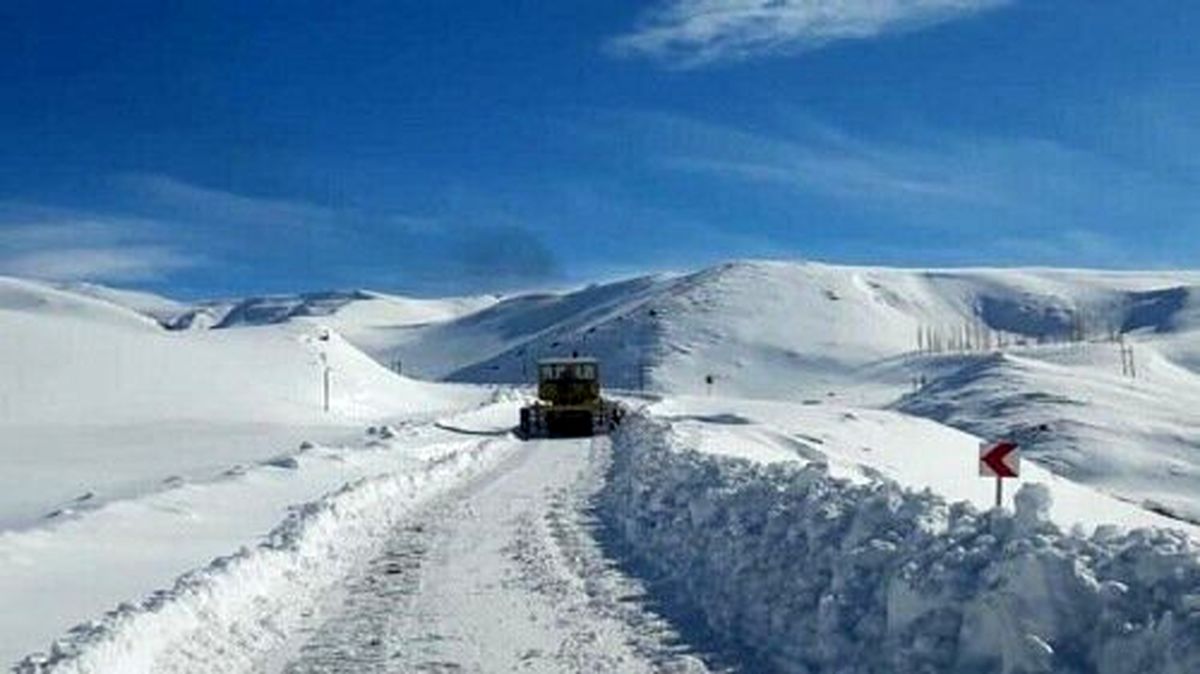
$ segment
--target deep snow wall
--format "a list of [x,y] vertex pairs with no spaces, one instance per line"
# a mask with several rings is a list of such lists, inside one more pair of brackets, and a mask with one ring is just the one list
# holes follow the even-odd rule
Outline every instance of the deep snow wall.
[[822,465],[767,465],[697,453],[681,446],[668,424],[636,416],[614,436],[610,479],[601,498],[604,515],[629,560],[671,604],[689,606],[732,651],[755,656],[779,672],[1195,672],[1200,671],[1200,551],[1183,533],[1166,530],[1123,531],[1102,527],[1090,537],[1064,532],[1045,520],[1049,493],[1031,484],[1018,493],[1017,513],[979,512],[964,504],[949,504],[931,492],[908,492],[889,482],[856,484],[830,477]]

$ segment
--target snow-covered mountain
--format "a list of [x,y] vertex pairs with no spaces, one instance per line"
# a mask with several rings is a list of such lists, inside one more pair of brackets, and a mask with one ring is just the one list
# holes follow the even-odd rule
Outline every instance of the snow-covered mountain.
[[[530,383],[537,358],[578,353],[600,357],[607,385],[623,389],[814,402],[828,400],[904,410],[989,437],[1008,435],[1024,441],[1035,458],[1062,475],[1108,489],[1122,498],[1192,519],[1200,518],[1200,501],[1190,495],[1200,475],[1200,461],[1192,457],[1200,432],[1188,412],[1200,396],[1200,275],[1190,272],[1128,273],[1062,270],[913,270],[745,260],[686,274],[645,276],[566,292],[424,300],[360,290],[251,298],[186,305],[95,287],[24,290],[42,313],[85,314],[103,323],[123,322],[154,336],[150,344],[180,343],[173,356],[212,342],[226,351],[203,370],[205,383],[227,362],[256,362],[291,373],[314,369],[312,339],[327,333],[350,354],[366,353],[383,366],[416,377],[478,383]],[[162,376],[170,368],[150,367],[144,371],[158,374],[150,385],[126,375],[118,352],[87,371],[111,370],[106,377],[83,378],[74,388],[119,378],[121,389],[159,400],[166,381],[177,390],[202,386],[182,375]],[[25,414],[64,415],[68,412],[44,401],[62,387],[43,360],[38,386],[24,386]],[[306,366],[296,367],[253,352],[266,337],[294,344],[307,339]],[[72,401],[71,411],[111,420],[148,406],[101,394],[102,383],[81,399],[112,402],[110,408],[91,410]],[[243,410],[235,401],[264,396],[259,377],[247,382],[230,372],[231,393],[204,398]],[[1118,336],[1133,348],[1139,379],[1121,375]],[[313,404],[313,373],[283,388]],[[209,326],[213,331],[166,333],[144,316],[174,328]],[[188,404],[195,416],[212,417],[201,401]],[[21,302],[12,280],[7,303]],[[93,354],[108,341],[90,338]],[[274,414],[259,404],[254,417]],[[204,363],[207,356],[188,356],[188,362]]]
[[[388,367],[419,377],[464,382],[528,384],[538,358],[579,353],[599,357],[609,387],[799,401],[835,400],[871,406],[891,406],[989,437],[1010,435],[1025,442],[1033,457],[1065,476],[1107,489],[1123,498],[1192,519],[1200,518],[1200,501],[1191,495],[1200,476],[1200,460],[1194,456],[1200,429],[1189,413],[1200,399],[1200,276],[1192,272],[1129,273],[1065,270],[911,270],[743,260],[687,274],[646,276],[564,292],[420,301],[365,291],[319,293],[204,304],[177,315],[189,319],[208,311],[213,328],[235,328],[276,323],[317,325],[332,330]],[[1117,336],[1132,347],[1139,378],[1122,376]]]
[[328,326],[389,367],[401,362],[405,372],[421,378],[479,382],[527,383],[532,377],[531,363],[541,357],[588,353],[602,359],[608,384],[621,388],[645,387],[674,392],[707,393],[706,376],[713,375],[715,388],[728,393],[753,397],[800,399],[829,392],[871,394],[870,385],[885,384],[872,401],[892,399],[914,374],[895,360],[935,345],[943,352],[966,346],[1025,345],[1128,334],[1153,342],[1186,368],[1200,367],[1200,347],[1181,337],[1200,329],[1200,273],[1129,273],[1038,269],[992,270],[912,270],[744,260],[685,274],[645,276],[558,293],[529,293],[501,299],[489,296],[425,300],[357,290],[204,302],[183,308],[167,322],[175,327],[232,328],[299,321]]
[[[520,383],[530,381],[537,358],[578,352],[600,357],[608,384],[622,389],[650,388],[659,392],[808,401],[835,400],[871,406],[891,406],[988,437],[1013,436],[1026,443],[1034,459],[1065,476],[1106,489],[1127,500],[1192,519],[1200,518],[1200,499],[1193,495],[1200,480],[1200,422],[1192,413],[1200,401],[1200,278],[1194,273],[1126,273],[1059,270],[985,270],[925,271],[776,262],[737,262],[686,275],[645,277],[563,293],[513,297],[457,319],[395,331],[392,346],[372,345],[376,352],[403,360],[407,373],[455,381]],[[1122,376],[1117,336],[1133,349],[1138,379]]]
[[672,392],[706,392],[705,376],[712,374],[721,391],[756,397],[803,398],[823,388],[848,386],[860,379],[853,371],[918,351],[923,342],[936,339],[945,349],[984,330],[1010,344],[1065,340],[1078,333],[1089,339],[1121,333],[1147,333],[1183,355],[1191,354],[1169,338],[1200,329],[1196,273],[1153,274],[1044,270],[923,271],[776,262],[737,262],[682,276],[646,277],[559,294],[517,296],[454,320],[401,332],[389,352],[411,364],[410,371],[423,376],[470,381],[528,382],[530,360],[577,351],[598,355],[606,365],[608,380],[619,387],[634,387],[645,379],[643,369],[650,369],[653,387]]
[[390,329],[442,321],[481,309],[497,301],[494,296],[424,299],[399,296],[359,289],[346,291],[327,291],[293,294],[256,296],[244,298],[209,300],[189,304],[177,302],[151,294],[119,290],[88,284],[70,284],[63,289],[100,298],[149,316],[170,330],[211,329],[257,326],[286,323],[298,319],[318,317],[361,338],[363,344],[372,342],[371,331],[379,327]]
[[[265,616],[300,616],[392,531],[396,518],[475,471],[553,459],[563,480],[589,462],[586,445],[531,447],[504,437],[521,394],[463,383],[530,383],[537,358],[576,352],[600,357],[608,386],[661,393],[614,442],[621,457],[607,492],[609,524],[624,527],[634,551],[687,579],[695,560],[714,560],[686,601],[703,600],[710,625],[764,605],[788,620],[760,620],[749,632],[766,653],[801,662],[796,644],[826,643],[838,630],[820,620],[808,642],[769,627],[817,615],[810,605],[787,598],[826,591],[799,581],[802,556],[776,555],[778,546],[820,534],[832,521],[855,521],[816,563],[881,580],[868,559],[902,570],[928,561],[931,577],[1020,579],[1027,568],[1053,588],[999,607],[989,593],[967,603],[925,587],[863,585],[871,600],[846,600],[874,622],[899,611],[910,618],[941,608],[1024,625],[1041,641],[1016,639],[1016,668],[1047,661],[1046,647],[1065,645],[1061,662],[1094,663],[1108,643],[1104,629],[1055,634],[1067,616],[1157,616],[1186,610],[1197,583],[1162,566],[1196,537],[1200,431],[1200,274],[1047,270],[907,270],[777,262],[736,262],[692,273],[645,276],[558,293],[420,300],[361,290],[188,303],[100,287],[0,279],[0,452],[10,470],[0,472],[0,600],[38,609],[0,616],[1,658],[16,658],[125,599],[152,595],[145,605],[77,631],[59,656],[125,660],[131,653],[172,652],[194,632],[260,630],[286,640],[295,626],[263,622]],[[977,438],[1017,438],[1033,461],[1018,482],[1039,488],[1005,495],[1016,516],[967,512],[991,502],[991,485],[973,476]],[[184,570],[255,542],[278,523],[265,548],[217,562],[168,593],[155,592]],[[520,493],[551,474],[527,465],[507,488]],[[1124,602],[1117,587],[1173,598],[1167,605]],[[1153,533],[1113,537],[1109,524],[1156,527]],[[225,608],[212,614],[190,610],[207,592]],[[321,409],[325,366],[331,367],[331,411]],[[1114,568],[1104,561],[1133,546],[1136,553]],[[740,570],[771,567],[786,558],[767,580]],[[704,518],[736,512],[710,534]],[[742,526],[779,512],[792,514],[773,524]],[[290,578],[286,591],[253,579]],[[718,590],[725,583],[747,584],[751,594]],[[956,653],[950,637],[932,655]],[[1029,610],[1049,622],[1028,628]],[[955,656],[965,663],[980,655],[969,648]],[[546,513],[529,511],[528,522],[548,522]],[[1154,652],[1143,628],[1137,647]],[[204,641],[226,654],[227,639]],[[155,640],[178,627],[176,642]]]

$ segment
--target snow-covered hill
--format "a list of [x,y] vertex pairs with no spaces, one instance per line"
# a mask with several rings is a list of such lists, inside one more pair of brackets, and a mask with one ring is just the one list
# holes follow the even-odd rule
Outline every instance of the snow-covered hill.
[[[1028,444],[1032,458],[1060,474],[1109,491],[1132,502],[1192,519],[1200,517],[1199,419],[1192,413],[1200,401],[1200,276],[1191,272],[1135,273],[1058,270],[910,270],[777,262],[736,262],[685,275],[644,277],[565,293],[519,296],[450,321],[396,331],[392,347],[374,347],[404,361],[407,373],[468,382],[530,382],[537,358],[578,352],[600,357],[608,385],[626,389],[646,388],[665,393],[891,406],[988,437],[1014,436]],[[1133,348],[1139,379],[1122,378],[1117,336]]]
[[174,327],[232,328],[299,322],[328,326],[382,363],[421,378],[476,382],[529,383],[536,359],[579,352],[601,357],[608,383],[619,388],[651,388],[669,392],[707,393],[709,375],[716,391],[740,396],[793,399],[817,397],[833,392],[880,404],[896,399],[918,374],[903,358],[934,345],[944,352],[969,342],[973,347],[1058,342],[1078,336],[1095,340],[1123,333],[1154,341],[1172,359],[1188,369],[1200,369],[1200,347],[1192,336],[1200,330],[1200,274],[1189,272],[1131,273],[1037,269],[916,270],[743,260],[687,274],[639,277],[560,293],[530,293],[502,299],[488,296],[425,300],[357,290],[204,302],[184,308],[165,321]]
[[[1124,273],[1048,270],[987,270],[927,271],[778,262],[734,262],[687,275],[647,277],[586,288],[571,293],[516,296],[476,313],[399,334],[391,352],[411,363],[411,371],[422,376],[470,381],[528,382],[530,360],[577,351],[599,356],[605,364],[610,383],[629,388],[649,379],[654,389],[676,392],[705,392],[705,376],[714,375],[717,389],[738,395],[798,399],[826,389],[866,383],[856,370],[912,353],[933,339],[945,347],[986,331],[1011,343],[1063,340],[1077,333],[1097,338],[1117,333],[1144,333],[1161,340],[1200,330],[1199,276],[1193,273]],[[1187,350],[1189,367],[1197,352]]]
[[896,408],[911,414],[925,416],[988,438],[1007,437],[1021,442],[1032,459],[1073,480],[1091,484],[1150,509],[1200,522],[1200,413],[1200,376],[1163,356],[1151,341],[1135,346],[1136,379],[1123,375],[1118,344],[1096,343],[1034,349],[1019,354],[992,354],[966,358],[897,403]]
[[497,301],[494,296],[478,296],[431,299],[411,298],[364,290],[331,291],[204,301],[192,304],[157,305],[146,300],[152,296],[89,286],[91,292],[151,316],[171,330],[214,329],[280,324],[296,320],[318,318],[343,332],[353,335],[363,345],[390,341],[371,334],[378,329],[386,331],[444,321],[485,307]]
[[[272,322],[231,330],[169,331],[162,322],[185,307],[154,296],[93,286],[60,286],[0,277],[0,491],[0,606],[0,659],[8,663],[87,617],[167,585],[177,574],[251,543],[285,517],[291,504],[313,500],[349,481],[384,472],[423,470],[423,453],[382,453],[363,447],[363,427],[386,420],[430,418],[490,402],[494,393],[484,388],[416,381],[397,375],[355,347],[337,332],[336,323]],[[329,411],[324,410],[324,372],[329,367]],[[456,449],[444,446],[430,450],[434,456]]]
[[[715,465],[733,471],[736,490],[788,492],[789,471],[819,472],[845,503],[899,489],[918,511],[938,499],[988,505],[991,489],[972,472],[977,438],[1014,437],[1028,450],[1024,481],[1048,486],[1050,522],[1089,530],[1106,523],[1159,527],[1177,523],[1191,541],[1200,516],[1200,421],[1200,275],[1189,273],[1118,273],[1048,270],[923,271],[778,262],[736,262],[692,273],[646,276],[559,293],[421,300],[364,291],[314,293],[185,304],[141,293],[0,279],[0,483],[0,598],[43,607],[3,626],[23,641],[2,654],[16,657],[107,606],[165,586],[171,577],[268,530],[292,502],[316,499],[333,487],[377,472],[423,470],[421,456],[439,456],[452,432],[422,423],[494,399],[494,391],[462,383],[530,383],[537,358],[577,352],[600,357],[608,387],[652,390],[665,398],[648,412],[673,429],[670,451],[698,450],[705,459],[685,458],[670,479],[646,489],[688,492]],[[399,417],[415,435],[396,441],[397,454],[349,449],[364,425]],[[1089,541],[1054,530],[1055,550],[1091,545],[1102,558],[1137,538]],[[686,530],[696,513],[655,513],[631,499],[614,516],[677,519]],[[515,417],[517,392],[509,403],[495,406],[489,433],[500,433]],[[1164,533],[1143,555],[1157,564],[1180,539]],[[666,527],[663,555],[690,555],[695,541],[677,540]],[[1138,377],[1122,374],[1121,344],[1133,350]],[[84,588],[61,580],[81,576],[80,565],[101,570]],[[331,368],[331,410],[321,409],[325,365]],[[198,537],[181,546],[170,538],[181,527]],[[643,460],[672,463],[671,454],[648,452]],[[137,548],[104,549],[113,536]],[[766,467],[743,473],[741,457]],[[734,551],[722,571],[744,563]],[[983,516],[970,515],[974,528],[990,526]],[[378,524],[373,510],[362,515],[364,526]],[[1113,582],[1133,582],[1123,566]],[[138,567],[136,578],[113,570]]]
[[[239,330],[172,332],[138,311],[116,303],[112,294],[80,293],[27,281],[0,278],[0,452],[7,468],[0,473],[0,528],[27,523],[80,497],[92,503],[149,489],[170,476],[213,476],[235,464],[263,459],[310,436],[326,437],[378,418],[458,406],[484,394],[397,377],[337,334],[310,324],[267,325]],[[323,371],[330,367],[330,412],[323,411]]]
[[[165,299],[89,286],[58,288],[10,280],[3,285],[7,335],[17,346],[0,354],[11,371],[0,394],[8,425],[40,424],[42,436],[83,423],[107,426],[217,418],[243,424],[306,421],[321,397],[319,351],[334,362],[335,412],[351,416],[409,409],[415,399],[434,401],[441,395],[382,371],[400,369],[409,376],[464,382],[529,383],[536,359],[576,352],[600,357],[607,386],[672,393],[891,406],[991,437],[1018,435],[1047,467],[1134,501],[1195,519],[1200,509],[1190,495],[1200,464],[1192,456],[1199,432],[1189,412],[1200,390],[1200,277],[1192,272],[1130,273],[1058,270],[910,270],[780,262],[734,262],[688,274],[647,276],[560,293],[422,300],[365,291],[311,293],[180,305]],[[1134,384],[1121,379],[1116,345],[1104,341],[1120,334],[1134,347],[1141,376]],[[1052,343],[1082,339],[1097,343],[1067,350]],[[164,331],[160,325],[216,328]],[[1003,349],[1009,357],[985,356]]]
[[102,300],[118,306],[133,310],[160,322],[170,321],[180,313],[187,310],[186,304],[153,293],[116,288],[84,282],[55,283],[55,287],[66,292]]

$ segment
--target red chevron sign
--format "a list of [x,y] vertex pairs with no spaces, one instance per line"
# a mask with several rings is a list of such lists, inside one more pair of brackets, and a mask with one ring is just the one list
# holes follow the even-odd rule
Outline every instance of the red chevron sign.
[[985,477],[1008,478],[1015,478],[1019,476],[1020,458],[1017,444],[1009,441],[981,442],[979,457],[979,475]]

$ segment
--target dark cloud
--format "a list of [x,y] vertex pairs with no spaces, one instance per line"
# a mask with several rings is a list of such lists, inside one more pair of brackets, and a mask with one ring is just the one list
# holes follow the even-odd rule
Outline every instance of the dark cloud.
[[551,280],[559,277],[561,270],[558,257],[549,245],[529,230],[513,226],[501,226],[489,228],[475,227],[454,233],[455,244],[451,251],[451,262],[465,278],[474,281],[490,280],[505,285]]

